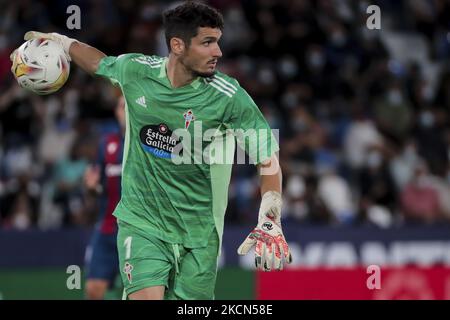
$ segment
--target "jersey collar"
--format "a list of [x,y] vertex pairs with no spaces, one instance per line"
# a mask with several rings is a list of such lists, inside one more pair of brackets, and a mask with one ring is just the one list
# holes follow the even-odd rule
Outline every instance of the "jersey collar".
[[[158,78],[162,78],[166,79],[169,86],[171,86],[170,82],[167,76],[167,72],[166,68],[168,60],[168,57],[165,57],[161,65],[160,72],[158,76]],[[196,89],[200,86],[202,78],[203,77],[198,76],[197,78],[192,81],[189,85]],[[182,86],[184,87],[176,88],[178,89],[186,87],[187,86]]]

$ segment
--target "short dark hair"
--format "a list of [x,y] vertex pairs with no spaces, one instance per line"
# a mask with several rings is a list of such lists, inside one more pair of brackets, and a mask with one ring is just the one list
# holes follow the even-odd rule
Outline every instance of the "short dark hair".
[[171,50],[170,43],[170,39],[174,37],[181,38],[185,43],[189,47],[192,38],[196,36],[199,27],[205,27],[216,28],[223,30],[224,23],[222,14],[218,12],[215,8],[209,6],[203,3],[195,1],[188,1],[172,9],[166,10],[163,14],[163,22],[164,24],[166,41],[169,51]]

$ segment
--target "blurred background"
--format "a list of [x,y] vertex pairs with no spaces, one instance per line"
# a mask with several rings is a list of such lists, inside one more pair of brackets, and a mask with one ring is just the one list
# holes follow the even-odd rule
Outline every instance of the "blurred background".
[[[207,2],[221,11],[225,19],[225,30],[220,44],[224,54],[218,69],[236,78],[254,99],[273,129],[280,129],[280,155],[283,172],[283,225],[294,256],[293,266],[288,271],[266,274],[254,272],[252,256],[237,257],[236,248],[256,222],[260,199],[256,172],[253,166],[235,165],[230,189],[223,248],[216,295],[216,299],[450,299],[450,0],[359,1],[343,0],[212,0]],[[166,56],[167,52],[161,22],[161,11],[180,2],[162,1],[105,0],[63,1],[0,0],[0,299],[82,299],[83,291],[66,289],[67,265],[83,265],[84,251],[97,217],[98,205],[95,198],[86,194],[81,180],[87,164],[95,161],[99,136],[114,125],[114,108],[119,94],[109,83],[87,76],[72,63],[70,79],[61,90],[49,96],[33,95],[19,88],[10,71],[9,54],[22,43],[25,31],[58,32],[88,43],[109,55],[136,52]],[[381,8],[381,30],[369,30],[366,25],[368,6],[375,4]],[[67,30],[67,7],[74,4],[81,8],[81,30]],[[368,289],[366,267],[372,263],[381,267],[381,289]]]

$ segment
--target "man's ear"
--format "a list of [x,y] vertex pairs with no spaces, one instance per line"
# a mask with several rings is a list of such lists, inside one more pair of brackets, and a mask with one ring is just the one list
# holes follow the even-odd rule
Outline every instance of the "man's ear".
[[170,39],[170,41],[171,51],[176,55],[180,55],[184,53],[185,48],[185,44],[183,40],[180,38],[174,37]]

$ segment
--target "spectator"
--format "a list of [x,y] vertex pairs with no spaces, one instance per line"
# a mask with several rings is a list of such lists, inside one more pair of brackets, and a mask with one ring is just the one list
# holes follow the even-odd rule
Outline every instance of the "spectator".
[[[219,69],[236,77],[254,98],[274,128],[280,129],[281,163],[284,169],[285,201],[284,215],[292,220],[323,224],[372,223],[385,228],[397,223],[398,212],[403,212],[407,220],[438,221],[449,215],[450,154],[450,77],[448,23],[449,4],[444,1],[380,2],[383,14],[383,32],[366,29],[366,6],[348,1],[234,1],[210,0],[223,11],[228,28],[241,32],[224,32],[222,47],[228,58],[219,63]],[[68,31],[65,25],[65,3],[38,0],[0,3],[0,223],[5,227],[57,226],[59,217],[68,226],[90,223],[82,218],[89,205],[81,201],[81,172],[92,153],[91,142],[80,142],[80,137],[89,137],[113,115],[115,94],[109,84],[91,80],[73,67],[68,81],[62,90],[49,96],[37,96],[19,88],[10,73],[9,53],[21,44],[24,32],[32,29],[61,32],[92,44],[111,55],[135,51],[151,54],[166,54],[159,13],[174,2],[161,1],[81,2],[83,29]],[[257,192],[250,188],[249,171],[245,166],[235,166],[229,192],[228,222],[247,223],[257,209]],[[421,45],[412,49],[392,40],[392,34],[398,35],[398,39],[413,39]],[[416,169],[419,156],[429,168]]]
[[442,188],[440,181],[430,174],[427,166],[423,161],[416,166],[412,181],[407,185],[401,193],[401,202],[404,215],[406,222],[417,223],[436,223],[448,218],[447,205],[442,201],[450,196],[448,188]]
[[82,184],[82,178],[88,162],[88,157],[82,140],[78,140],[74,145],[71,151],[69,158],[60,160],[56,163],[53,175],[54,193],[54,200],[63,210],[63,225],[78,224],[82,224],[83,210],[82,205],[83,201]]

